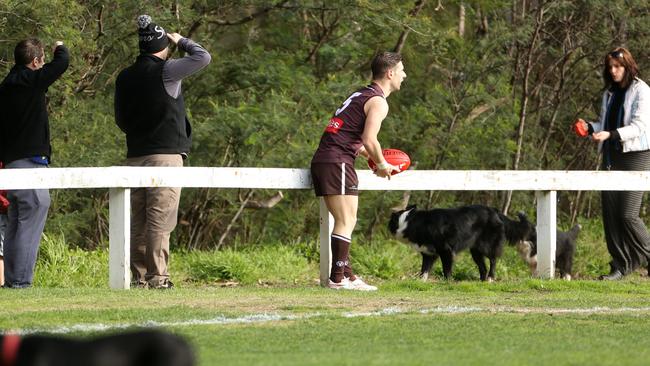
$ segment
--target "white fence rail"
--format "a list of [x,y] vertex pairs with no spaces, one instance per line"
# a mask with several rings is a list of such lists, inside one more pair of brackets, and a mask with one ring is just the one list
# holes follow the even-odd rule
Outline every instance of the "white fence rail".
[[[128,289],[130,285],[130,189],[141,187],[196,187],[221,188],[296,189],[311,189],[311,179],[308,169],[254,168],[218,168],[196,167],[174,168],[138,167],[107,167],[99,168],[0,169],[0,189],[37,189],[41,188],[60,189],[109,188],[110,195],[109,204],[109,284],[111,288]],[[359,190],[516,190],[535,191],[537,200],[538,272],[542,278],[553,278],[555,269],[556,204],[556,191],[569,190],[622,190],[643,191],[650,190],[650,172],[543,171],[422,171],[405,171],[389,180],[377,178],[369,171],[359,171]],[[321,201],[320,206],[320,284],[326,283],[329,273],[331,257],[329,239],[334,222]]]

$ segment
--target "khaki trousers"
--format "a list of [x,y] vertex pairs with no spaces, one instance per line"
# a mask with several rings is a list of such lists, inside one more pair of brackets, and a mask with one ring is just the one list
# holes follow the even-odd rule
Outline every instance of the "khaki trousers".
[[[133,280],[137,285],[147,284],[152,287],[158,287],[169,281],[169,275],[168,271],[170,236],[176,225],[180,198],[181,188],[159,187],[161,188],[141,188],[133,189],[131,195],[131,268]],[[128,158],[126,162],[128,166],[155,167],[182,167],[184,163],[180,154],[154,154],[132,158]]]

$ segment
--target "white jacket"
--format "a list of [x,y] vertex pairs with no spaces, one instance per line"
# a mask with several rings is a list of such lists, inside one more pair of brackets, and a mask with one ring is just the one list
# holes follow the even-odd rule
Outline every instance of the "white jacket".
[[[650,87],[640,79],[636,78],[629,87],[626,93],[623,108],[624,115],[623,120],[623,126],[617,129],[622,142],[623,152],[650,150]],[[607,89],[603,95],[599,122],[591,122],[594,132],[602,131],[605,125],[605,120],[612,93]],[[602,141],[599,145],[599,152],[602,148]]]

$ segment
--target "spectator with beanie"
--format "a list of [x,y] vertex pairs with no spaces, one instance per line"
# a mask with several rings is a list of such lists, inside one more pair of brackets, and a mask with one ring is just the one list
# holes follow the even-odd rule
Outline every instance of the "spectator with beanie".
[[[167,33],[147,15],[137,17],[140,55],[136,59],[135,63],[121,71],[116,80],[115,101],[115,116],[117,125],[126,134],[127,152],[127,166],[182,167],[191,147],[191,127],[186,115],[181,85],[183,79],[205,67],[211,60],[210,54],[200,45],[176,33]],[[132,212],[131,233],[131,268],[134,286],[167,289],[173,286],[169,278],[168,268],[170,235],[176,225],[181,188],[158,187],[133,189],[131,197]],[[168,59],[170,41],[187,54],[179,59]]]
[[355,226],[358,206],[358,181],[354,166],[356,157],[360,155],[375,162],[378,168],[373,172],[378,176],[390,179],[391,172],[400,170],[384,159],[377,136],[388,111],[387,97],[393,92],[400,90],[401,84],[406,77],[401,55],[393,52],[384,52],[375,56],[371,64],[373,82],[351,94],[334,113],[321,137],[319,146],[311,160],[311,174],[316,196],[322,197],[329,211],[335,219],[331,240],[332,260],[328,287],[334,289],[369,291],[378,290],[375,286],[369,285],[353,273],[349,259],[352,232]]
[[[4,161],[6,169],[37,168],[47,168],[51,158],[50,131],[47,109],[46,94],[48,89],[67,69],[69,62],[69,52],[62,42],[56,42],[52,61],[45,64],[45,54],[43,45],[40,40],[33,38],[19,42],[14,50],[15,64],[0,85],[0,109],[3,113],[0,117],[0,161]],[[50,203],[49,191],[45,189],[8,190],[7,198],[10,203],[8,211],[8,221],[4,244],[4,261],[5,287],[18,288],[30,287],[32,283],[37,254]]]

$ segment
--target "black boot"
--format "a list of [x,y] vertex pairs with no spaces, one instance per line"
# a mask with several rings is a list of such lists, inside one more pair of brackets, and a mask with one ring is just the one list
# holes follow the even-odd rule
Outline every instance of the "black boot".
[[599,278],[599,280],[610,281],[614,281],[622,279],[625,276],[618,270],[614,270],[607,275],[601,275]]

